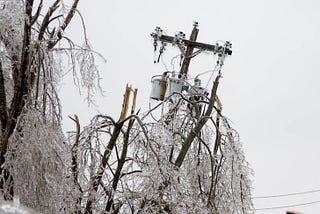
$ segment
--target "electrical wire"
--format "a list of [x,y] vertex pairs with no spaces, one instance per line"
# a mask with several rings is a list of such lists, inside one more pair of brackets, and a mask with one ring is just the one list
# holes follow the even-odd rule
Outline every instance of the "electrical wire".
[[212,69],[212,73],[208,81],[207,82],[207,83],[205,87],[207,89],[209,84],[212,80],[213,76],[216,70],[217,71],[220,69],[218,68],[222,68],[218,65],[220,64],[216,64],[213,70]]
[[173,72],[175,70],[174,61],[177,57],[178,58],[181,54],[179,54],[171,58],[170,64],[172,68]]
[[315,189],[317,190],[304,191],[292,193],[283,194],[277,195],[261,196],[256,197],[252,197],[252,199],[256,199],[269,198],[273,198],[284,197],[289,196],[300,195],[313,193],[318,192],[320,192],[320,189]]
[[255,209],[255,211],[269,210],[278,209],[288,208],[295,207],[304,206],[313,204],[320,203],[320,199],[319,201],[314,201],[303,203],[295,204],[280,206],[271,207],[259,208]]
[[167,64],[165,63],[163,57],[163,53],[160,57],[161,62],[165,68],[166,71],[169,71],[168,68]]

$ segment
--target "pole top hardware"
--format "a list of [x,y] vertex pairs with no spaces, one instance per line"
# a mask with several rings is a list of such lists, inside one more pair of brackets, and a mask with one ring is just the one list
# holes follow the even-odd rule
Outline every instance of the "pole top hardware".
[[[224,55],[232,55],[232,46],[231,42],[227,41],[223,44],[219,44],[217,43],[214,45],[198,42],[185,39],[185,35],[183,32],[179,32],[174,36],[163,35],[163,31],[160,27],[156,27],[155,31],[150,35],[153,37],[155,43],[159,41],[163,43],[170,43],[176,45],[191,46],[199,50],[212,52],[213,54]],[[196,22],[195,21],[194,26],[194,27],[198,27],[198,23]]]

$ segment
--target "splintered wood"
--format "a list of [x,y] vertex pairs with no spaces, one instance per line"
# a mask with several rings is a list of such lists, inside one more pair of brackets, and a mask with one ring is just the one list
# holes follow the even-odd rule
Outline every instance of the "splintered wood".
[[131,110],[131,114],[133,114],[135,110],[136,103],[137,89],[132,90],[131,85],[130,87],[127,83],[126,87],[123,101],[121,114],[120,115],[119,122],[121,122],[126,118],[128,109],[129,107],[130,95],[132,91],[133,93],[133,97]]
[[215,100],[217,104],[219,110],[222,111],[222,105],[221,101],[218,96],[219,95],[215,95]]

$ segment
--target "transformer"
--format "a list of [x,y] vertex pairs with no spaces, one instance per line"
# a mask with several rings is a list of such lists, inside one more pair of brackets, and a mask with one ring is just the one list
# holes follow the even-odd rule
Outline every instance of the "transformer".
[[180,75],[173,72],[165,72],[161,75],[157,75],[152,77],[151,81],[152,87],[151,91],[150,98],[155,100],[162,101],[170,96],[174,93],[177,92],[177,93],[181,93],[185,84],[185,78]]
[[167,76],[166,72],[162,75],[157,75],[152,77],[151,81],[152,87],[151,92],[150,99],[158,100],[159,101],[163,101],[165,97],[166,90],[167,84]]
[[166,89],[165,98],[166,98],[173,94],[174,92],[181,93],[184,85],[185,83],[185,79],[181,74],[171,73],[171,77],[170,75],[167,79],[167,85]]

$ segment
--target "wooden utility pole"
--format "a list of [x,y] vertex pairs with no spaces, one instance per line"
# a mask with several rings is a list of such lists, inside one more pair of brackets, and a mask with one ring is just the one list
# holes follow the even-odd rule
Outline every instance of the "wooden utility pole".
[[[195,47],[191,45],[187,45],[187,49],[186,50],[185,55],[182,66],[181,65],[180,74],[183,75],[187,75],[191,58],[190,56],[192,55],[194,48]],[[191,42],[195,42],[197,38],[198,32],[199,32],[198,25],[199,24],[195,23],[191,34],[190,37],[189,41]]]
[[[156,52],[158,43],[161,42],[161,47],[159,50],[159,59],[165,48],[166,44],[169,43],[179,47],[182,53],[183,57],[183,62],[179,73],[181,77],[185,77],[188,73],[190,62],[193,57],[202,51],[207,51],[211,52],[219,57],[217,64],[220,69],[226,56],[232,54],[231,43],[227,41],[222,44],[217,43],[213,45],[211,44],[201,43],[196,41],[199,31],[197,22],[195,23],[191,34],[189,40],[187,40],[182,32],[177,33],[175,36],[171,36],[163,35],[163,31],[158,27],[154,30],[156,31],[150,35],[154,38],[154,47]],[[210,118],[212,113],[215,109],[215,102],[219,106],[217,111],[221,112],[222,108],[222,104],[217,95],[217,91],[219,80],[221,77],[220,71],[213,84],[210,97],[208,98],[209,102],[203,116],[199,117],[197,121],[191,131],[185,139],[182,147],[174,163],[176,167],[180,168],[191,145],[195,138],[199,136],[199,134],[209,118]],[[178,107],[174,106],[176,107],[170,109],[167,116],[163,122],[168,125],[172,121],[175,116]],[[176,81],[180,83],[182,81],[176,79],[176,77],[169,76],[167,81]],[[176,92],[180,93],[183,89],[177,87]],[[201,92],[196,96],[208,96]],[[197,105],[197,103],[190,102],[193,105]],[[198,87],[201,85],[195,85],[194,87]],[[190,93],[191,98],[194,95]],[[195,53],[193,49],[197,49]],[[185,82],[185,79],[181,80]],[[166,84],[171,84],[171,82]]]
[[200,51],[206,51],[213,52],[213,54],[217,54],[219,56],[232,55],[231,44],[231,43],[226,41],[224,45],[215,44],[215,45],[198,42],[196,41],[197,37],[199,31],[197,22],[195,23],[189,40],[182,38],[179,39],[177,36],[172,36],[164,35],[162,34],[162,30],[158,27],[157,27],[155,32],[150,35],[155,39],[155,45],[157,41],[161,41],[163,43],[168,43],[181,45],[185,47],[186,47],[186,51],[182,54],[184,54],[184,59],[180,70],[180,74],[185,76],[188,72],[190,61],[194,54],[192,50],[197,49]]

